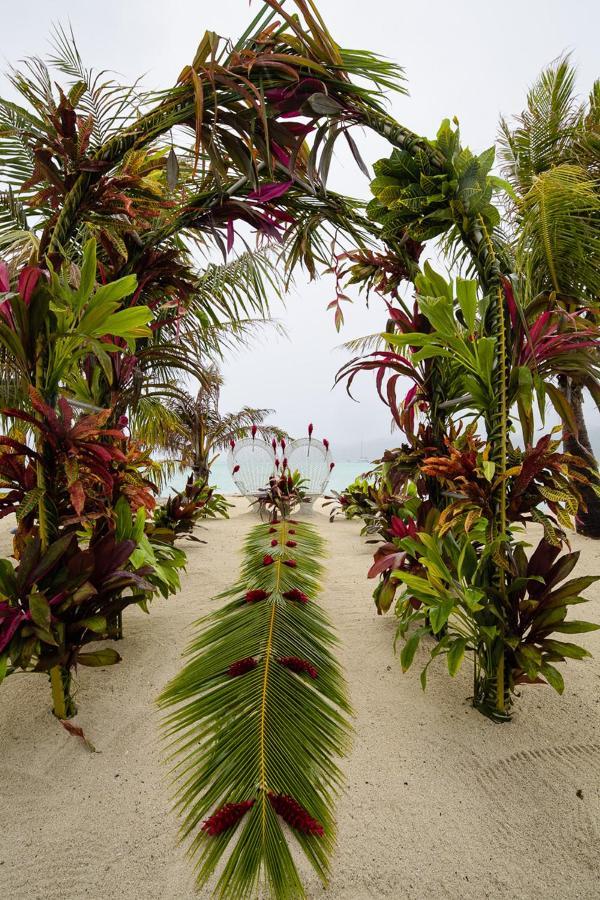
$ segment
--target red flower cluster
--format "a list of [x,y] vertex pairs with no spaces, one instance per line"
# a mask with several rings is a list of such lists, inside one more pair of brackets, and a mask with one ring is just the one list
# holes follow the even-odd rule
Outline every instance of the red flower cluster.
[[288,559],[290,560],[285,560],[283,561],[284,565],[285,565],[291,568],[296,568],[297,564],[296,560],[292,559]]
[[271,542],[271,546],[273,547],[277,546],[279,542],[278,541],[277,539],[273,539]]
[[308,835],[313,835],[322,836],[324,832],[323,826],[316,820],[290,795],[276,794],[269,792],[269,800],[275,812],[279,815],[292,827]]
[[228,803],[216,810],[201,826],[203,830],[212,836],[216,836],[229,829],[233,828],[254,804],[256,800],[252,799],[236,803]]
[[246,592],[245,597],[246,602],[250,603],[260,601],[266,599],[269,595],[269,593],[261,589],[253,589]]
[[286,546],[292,548],[296,546],[297,546],[297,542],[293,540],[289,540],[286,542]]
[[318,674],[317,669],[308,662],[308,661],[298,657],[280,657],[277,661],[283,666],[298,674],[308,674],[311,678],[316,679]]
[[270,555],[266,554],[263,558],[263,565],[266,566],[270,565],[274,563],[274,558]]
[[308,596],[303,592],[296,588],[290,590],[283,593],[282,596],[286,599],[299,602],[304,604],[309,602]]
[[226,673],[231,677],[238,677],[243,675],[257,667],[258,663],[254,657],[248,657],[237,661],[230,665]]

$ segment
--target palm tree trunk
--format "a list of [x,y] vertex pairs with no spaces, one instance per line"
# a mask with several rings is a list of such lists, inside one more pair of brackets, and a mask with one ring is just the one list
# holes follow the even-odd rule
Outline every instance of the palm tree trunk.
[[[585,420],[583,407],[584,403],[582,385],[574,384],[569,378],[563,377],[560,386],[573,411],[574,416],[578,429],[578,436],[574,435],[564,428],[563,432],[564,451],[583,458],[596,473],[598,469],[598,464],[594,454]],[[576,518],[576,532],[591,538],[600,539],[600,499],[591,486],[580,484],[579,488],[583,497],[586,508],[579,508]]]

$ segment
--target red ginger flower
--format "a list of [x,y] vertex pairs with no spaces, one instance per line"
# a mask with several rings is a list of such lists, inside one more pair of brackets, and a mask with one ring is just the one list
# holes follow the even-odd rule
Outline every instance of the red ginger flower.
[[311,678],[316,679],[318,674],[317,669],[306,660],[298,657],[281,657],[276,661],[281,665],[289,669],[297,674],[308,674]]
[[271,442],[271,444],[274,452],[276,452],[277,446],[277,442],[274,436]]
[[293,540],[289,540],[286,542],[286,546],[292,548],[296,546],[297,546],[297,542]]
[[309,602],[308,596],[303,592],[296,588],[290,590],[283,593],[282,596],[286,599],[293,601],[299,602],[304,604]]
[[274,558],[270,555],[266,554],[263,558],[263,565],[266,566],[270,565],[274,563]]
[[232,471],[232,475],[234,475],[240,470],[240,466],[239,465],[235,465]]
[[329,468],[330,472],[332,471],[335,466],[335,463],[333,462],[331,462]]
[[268,795],[270,803],[277,814],[292,827],[304,834],[322,836],[324,832],[323,826],[316,820],[290,795],[276,794],[269,792]]
[[229,443],[230,445],[231,450],[233,451],[235,447],[235,440],[231,439]]
[[203,830],[212,836],[216,836],[234,827],[254,804],[256,800],[252,799],[236,803],[229,803],[224,805],[215,811],[201,826]]
[[285,453],[286,443],[286,442],[284,438],[282,438],[280,442],[283,453]]
[[296,568],[297,564],[296,560],[292,559],[288,559],[283,561],[285,565],[291,568]]
[[329,441],[325,438],[324,437],[322,442],[327,452],[329,451]]
[[273,547],[277,546],[279,542],[278,541],[277,539],[273,539],[271,542],[271,546]]
[[270,594],[264,590],[260,589],[254,589],[246,592],[245,597],[246,602],[251,603],[260,601],[266,599]]
[[254,440],[256,436],[257,432],[257,425],[255,424],[253,424],[251,430],[252,439]]
[[311,422],[308,426],[308,432],[309,440],[312,436],[312,435],[314,428],[312,423]]
[[237,677],[243,675],[257,667],[258,663],[254,657],[248,657],[237,661],[230,665],[226,673],[231,677]]

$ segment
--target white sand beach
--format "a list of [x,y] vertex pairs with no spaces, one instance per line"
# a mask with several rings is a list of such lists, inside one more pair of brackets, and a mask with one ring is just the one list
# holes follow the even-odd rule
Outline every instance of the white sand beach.
[[[564,697],[541,685],[526,688],[509,725],[494,725],[469,706],[470,666],[453,681],[442,668],[431,667],[427,693],[420,690],[418,661],[405,676],[393,651],[394,619],[376,617],[366,576],[372,548],[359,537],[360,523],[338,520],[332,524],[319,509],[310,515],[327,541],[329,557],[322,601],[336,623],[356,717],[353,753],[344,763],[348,788],[338,805],[339,839],[328,890],[306,872],[309,897],[336,900],[456,898],[523,900],[599,897],[600,887],[600,631],[580,637],[596,658],[568,665]],[[0,845],[0,883],[6,900],[187,900],[195,896],[192,869],[177,841],[177,819],[171,811],[166,771],[159,759],[157,693],[180,666],[180,653],[190,638],[190,624],[212,607],[211,597],[236,578],[242,538],[258,517],[239,499],[230,521],[210,521],[202,535],[208,544],[186,544],[190,560],[181,595],[168,601],[155,600],[149,620],[137,607],[126,612],[121,665],[99,670],[79,669],[78,682],[79,725],[98,750],[93,754],[54,719],[49,709],[49,688],[43,676],[14,675],[0,687],[0,793],[4,820]],[[600,544],[574,536],[573,548],[582,550],[579,574],[600,572]],[[600,621],[600,590],[596,590],[592,604],[579,609],[583,618]],[[9,525],[3,522],[1,551],[9,553]]]

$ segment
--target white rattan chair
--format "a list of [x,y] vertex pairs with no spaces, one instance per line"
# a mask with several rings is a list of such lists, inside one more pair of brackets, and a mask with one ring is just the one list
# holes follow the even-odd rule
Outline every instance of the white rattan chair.
[[[256,498],[267,488],[269,480],[275,471],[275,455],[271,446],[262,439],[257,437],[253,441],[250,437],[237,442],[233,450],[228,453],[228,460],[233,481],[242,495],[251,498]],[[233,472],[238,465],[238,471]]]
[[293,441],[289,446],[286,453],[289,467],[292,471],[298,470],[305,481],[304,489],[312,502],[322,496],[330,479],[332,458],[331,453],[319,439],[302,438]]
[[[228,460],[234,483],[242,495],[251,500],[260,499],[266,490],[270,478],[278,472],[275,464],[276,456],[271,445],[260,438],[252,439],[248,438],[239,441],[228,455]],[[330,452],[320,440],[303,438],[291,442],[287,447],[285,455],[291,472],[298,470],[304,481],[303,488],[311,504],[323,495],[330,479],[332,458]]]

